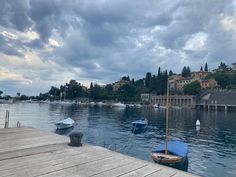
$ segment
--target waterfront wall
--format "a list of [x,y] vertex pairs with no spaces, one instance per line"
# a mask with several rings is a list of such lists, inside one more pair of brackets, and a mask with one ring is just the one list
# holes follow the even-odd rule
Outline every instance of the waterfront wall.
[[[188,95],[172,95],[170,96],[169,97],[170,105],[172,106],[187,107],[194,108],[196,104],[196,96]],[[144,93],[143,98],[141,94],[142,102],[147,104],[154,105],[156,104],[162,106],[166,106],[167,98],[167,96],[165,95],[157,95],[149,94],[145,94]]]

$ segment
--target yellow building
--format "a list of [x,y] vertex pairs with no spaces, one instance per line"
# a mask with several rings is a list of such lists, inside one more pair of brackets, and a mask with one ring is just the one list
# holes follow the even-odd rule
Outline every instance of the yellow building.
[[204,89],[211,89],[216,87],[217,86],[217,82],[213,79],[209,79],[207,80],[201,80],[200,85],[201,83],[201,88]]
[[206,77],[210,72],[206,71],[199,71],[195,72],[192,72],[191,74],[191,78],[192,78],[195,79],[193,78],[198,79],[205,79]]
[[112,85],[113,91],[118,91],[120,87],[122,87],[124,85],[129,83],[129,81],[125,80],[121,80],[116,82]]

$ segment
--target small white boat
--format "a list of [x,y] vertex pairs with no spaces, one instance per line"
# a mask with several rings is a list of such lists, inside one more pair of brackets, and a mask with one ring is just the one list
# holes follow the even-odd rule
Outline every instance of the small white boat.
[[200,121],[198,119],[196,122],[196,126],[200,126]]
[[125,108],[127,106],[124,104],[119,102],[117,103],[113,103],[112,106],[113,107]]
[[75,121],[70,118],[66,118],[66,119],[60,121],[55,124],[57,127],[57,129],[64,129],[69,128],[74,126]]

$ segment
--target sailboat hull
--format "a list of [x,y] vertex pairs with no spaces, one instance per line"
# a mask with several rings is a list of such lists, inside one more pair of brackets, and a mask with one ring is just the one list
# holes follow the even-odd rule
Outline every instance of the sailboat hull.
[[161,164],[178,164],[183,162],[185,158],[186,157],[182,157],[174,155],[167,154],[167,155],[163,153],[159,153],[153,152],[151,155],[152,158],[154,162]]

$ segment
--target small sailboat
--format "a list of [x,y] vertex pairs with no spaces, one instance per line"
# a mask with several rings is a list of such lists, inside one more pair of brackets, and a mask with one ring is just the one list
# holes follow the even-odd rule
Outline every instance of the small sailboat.
[[136,134],[138,133],[145,132],[147,128],[148,124],[148,120],[146,118],[142,118],[137,120],[132,122],[132,132]]
[[74,126],[75,121],[70,118],[65,118],[67,119],[64,119],[60,121],[55,124],[58,130],[59,129],[64,129],[69,128]]
[[187,156],[188,151],[188,147],[186,143],[179,141],[169,141],[168,138],[168,123],[169,105],[169,85],[167,80],[167,93],[166,112],[166,138],[165,143],[163,143],[157,146],[153,152],[151,154],[152,159],[157,163],[169,165],[172,164],[176,165],[181,163],[184,162]]
[[176,164],[181,163],[186,160],[187,154],[187,150],[188,148],[186,143],[179,141],[168,141],[168,151],[165,155],[166,143],[161,144],[158,146],[156,148],[151,155],[152,159],[157,163],[164,164]]

